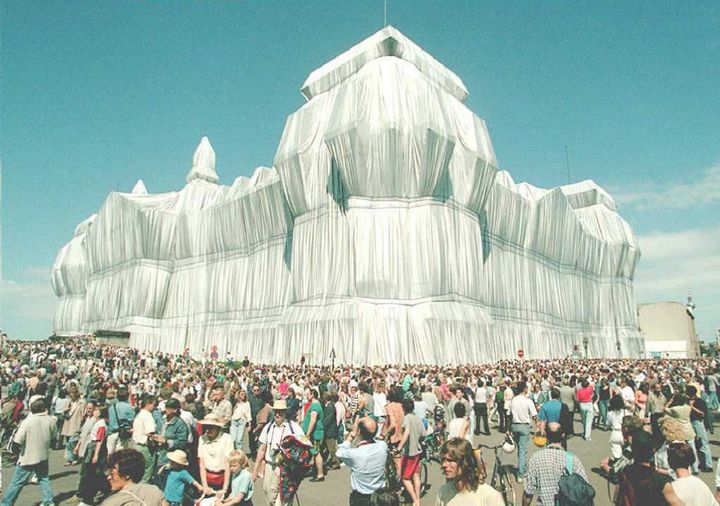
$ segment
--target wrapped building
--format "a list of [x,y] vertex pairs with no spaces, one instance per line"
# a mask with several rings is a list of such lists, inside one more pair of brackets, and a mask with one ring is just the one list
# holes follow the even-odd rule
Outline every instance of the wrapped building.
[[272,168],[257,168],[251,178],[238,177],[231,186],[220,186],[213,149],[205,137],[197,148],[185,188],[175,193],[149,194],[140,180],[131,193],[111,193],[99,211],[78,226],[71,241],[59,251],[51,278],[59,302],[54,324],[58,335],[71,335],[103,329],[129,331],[133,347],[199,355],[216,346],[220,354],[247,355],[257,362],[292,363],[304,356],[310,363],[328,363],[333,349],[338,363],[476,363],[514,356],[520,348],[531,358],[566,356],[584,341],[590,356],[639,356],[644,346],[637,329],[632,280],[640,254],[633,231],[619,215],[612,197],[591,181],[546,190],[515,182],[505,170],[500,172],[485,123],[463,104],[468,93],[460,78],[392,27],[387,27],[310,74],[301,91],[308,101],[287,119]]

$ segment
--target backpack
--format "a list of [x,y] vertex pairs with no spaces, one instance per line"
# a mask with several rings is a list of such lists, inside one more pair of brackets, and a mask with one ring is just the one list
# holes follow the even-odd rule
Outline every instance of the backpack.
[[594,504],[595,490],[583,477],[578,474],[573,472],[573,454],[566,451],[566,467],[558,483],[557,504],[561,506],[591,506]]
[[115,412],[115,416],[118,424],[118,437],[121,441],[125,441],[129,440],[132,436],[132,422],[125,419],[120,419],[118,415],[116,402],[113,406]]

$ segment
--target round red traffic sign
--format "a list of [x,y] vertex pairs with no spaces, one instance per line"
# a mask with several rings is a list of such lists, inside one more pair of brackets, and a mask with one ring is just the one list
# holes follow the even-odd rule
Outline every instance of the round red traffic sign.
[[518,349],[517,354],[519,358],[523,358],[524,354],[524,350],[522,349]]
[[211,352],[216,353],[218,350],[217,346],[215,345],[214,344],[211,348]]

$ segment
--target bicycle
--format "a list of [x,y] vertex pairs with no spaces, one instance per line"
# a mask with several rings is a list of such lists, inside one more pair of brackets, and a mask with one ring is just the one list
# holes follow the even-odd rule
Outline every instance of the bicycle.
[[[515,492],[510,481],[510,476],[512,473],[507,469],[513,467],[511,466],[502,464],[499,454],[499,451],[503,445],[490,446],[479,444],[477,449],[483,448],[493,450],[495,459],[491,478],[489,482],[491,487],[500,492],[507,506],[514,506],[517,500]],[[479,456],[480,472],[481,476],[487,483],[487,466],[483,458]]]
[[[386,460],[386,473],[387,487],[390,492],[397,495],[401,505],[410,501],[410,497],[406,490],[398,473],[398,469],[395,459],[400,457],[400,453],[396,448],[392,447],[388,449],[388,456]],[[423,451],[420,464],[420,498],[425,497],[431,486],[428,482],[428,472],[427,465],[428,461],[423,447]]]
[[442,457],[440,453],[442,446],[446,440],[446,436],[444,432],[437,429],[425,437],[422,443],[424,455],[423,456],[423,460],[427,462],[435,462],[439,464],[441,463]]

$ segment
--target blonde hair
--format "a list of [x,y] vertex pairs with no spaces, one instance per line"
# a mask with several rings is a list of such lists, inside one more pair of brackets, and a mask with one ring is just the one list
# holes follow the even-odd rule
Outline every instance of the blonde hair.
[[238,463],[242,469],[248,467],[248,458],[245,453],[240,450],[233,450],[228,457],[228,464]]

